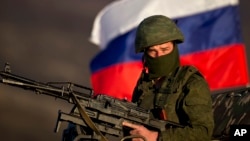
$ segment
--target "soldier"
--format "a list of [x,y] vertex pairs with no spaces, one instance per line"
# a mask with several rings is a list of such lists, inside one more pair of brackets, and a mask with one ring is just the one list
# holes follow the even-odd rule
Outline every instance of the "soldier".
[[[153,118],[173,121],[184,125],[184,128],[170,127],[165,131],[160,132],[156,131],[152,131],[141,125],[131,124],[133,123],[123,122],[123,125],[132,128],[130,132],[131,135],[138,135],[143,137],[149,141],[163,140],[164,141],[181,141],[185,140],[202,141],[211,140],[214,126],[212,103],[210,91],[206,81],[195,67],[191,66],[181,66],[180,63],[179,54],[177,46],[178,43],[182,43],[184,39],[183,35],[174,22],[167,17],[160,15],[156,15],[144,19],[140,24],[137,30],[135,42],[135,49],[136,53],[143,52],[143,63],[144,67],[133,93],[132,102],[136,102],[139,106],[150,110]],[[141,138],[134,138],[133,141],[140,140],[144,140]]]

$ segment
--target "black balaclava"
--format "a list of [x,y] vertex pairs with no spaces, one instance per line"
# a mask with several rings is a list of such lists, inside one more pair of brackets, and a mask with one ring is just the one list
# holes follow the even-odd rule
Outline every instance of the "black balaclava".
[[175,44],[173,49],[171,53],[154,58],[150,56],[145,52],[144,55],[145,63],[145,67],[149,68],[148,69],[149,80],[150,79],[155,79],[160,77],[169,75],[172,72],[178,67],[180,66],[180,64],[179,53],[177,45]]

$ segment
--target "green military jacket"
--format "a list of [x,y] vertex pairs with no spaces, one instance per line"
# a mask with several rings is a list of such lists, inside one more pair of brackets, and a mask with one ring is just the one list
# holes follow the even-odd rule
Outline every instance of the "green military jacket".
[[173,121],[184,125],[184,128],[173,127],[161,132],[159,135],[158,140],[165,141],[205,141],[210,140],[213,132],[214,125],[212,105],[212,101],[210,91],[208,85],[204,79],[200,74],[194,67],[190,66],[183,66],[185,67],[180,67],[173,73],[167,77],[160,80],[159,79],[160,83],[155,83],[147,78],[147,74],[143,73],[138,81],[133,93],[132,102],[136,102],[139,106],[147,109],[151,111],[153,118],[159,118],[159,114],[156,109],[163,109],[166,114],[167,120]]

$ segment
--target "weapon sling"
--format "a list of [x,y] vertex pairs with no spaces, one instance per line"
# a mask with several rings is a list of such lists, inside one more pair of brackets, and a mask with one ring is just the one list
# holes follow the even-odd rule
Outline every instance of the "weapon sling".
[[98,129],[90,118],[86,112],[84,107],[81,106],[78,100],[74,94],[72,93],[71,92],[72,98],[72,99],[75,103],[79,111],[80,115],[82,118],[86,123],[95,133],[101,137],[101,141],[108,141],[105,137]]

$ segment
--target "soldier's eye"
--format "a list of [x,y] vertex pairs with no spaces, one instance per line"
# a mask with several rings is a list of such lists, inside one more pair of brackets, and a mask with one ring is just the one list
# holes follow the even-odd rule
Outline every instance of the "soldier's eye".
[[169,50],[169,48],[163,48],[160,50],[164,52]]

